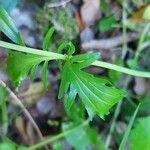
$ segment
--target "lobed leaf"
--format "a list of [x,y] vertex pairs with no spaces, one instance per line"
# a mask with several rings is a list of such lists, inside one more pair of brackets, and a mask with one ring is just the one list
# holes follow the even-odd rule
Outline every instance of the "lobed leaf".
[[[82,63],[82,68],[81,65],[81,61],[80,63],[76,62],[72,62],[72,59],[66,62],[66,63],[63,68],[63,72],[61,78],[61,82],[59,92],[59,98],[62,98],[63,95],[69,91],[68,97],[71,97],[71,106],[77,94],[78,92],[78,94],[85,106],[88,112],[90,117],[92,118],[93,114],[95,113],[99,115],[102,118],[109,113],[109,109],[123,98],[124,94],[124,92],[112,86],[110,82],[107,80],[103,78],[98,78],[92,75],[81,70],[85,65],[85,67],[94,61],[95,61],[96,57],[95,56],[93,60],[93,54],[90,59],[93,61],[90,61],[83,58]],[[76,91],[73,94],[72,91]],[[68,90],[69,88],[70,86],[70,90]],[[67,108],[70,109],[70,107]]]
[[14,52],[12,54],[11,52],[7,60],[7,71],[9,76],[13,82],[15,86],[18,86],[21,80],[23,80],[23,79],[29,72],[33,66],[37,66],[38,65],[43,61],[44,61],[45,58],[42,56],[35,55],[29,54],[27,54]]

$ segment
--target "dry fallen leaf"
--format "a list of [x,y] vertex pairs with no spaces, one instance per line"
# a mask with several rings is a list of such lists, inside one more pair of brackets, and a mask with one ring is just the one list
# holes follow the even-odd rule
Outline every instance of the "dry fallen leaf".
[[39,98],[40,98],[45,94],[45,90],[46,91],[42,82],[37,82],[35,83],[31,83],[29,86],[28,90],[18,94],[18,96],[22,101],[25,105],[25,106],[29,107],[35,104]]
[[132,14],[129,18],[129,20],[130,20],[136,23],[141,23],[146,20],[149,19],[145,16],[145,12],[147,12],[149,10],[150,6],[148,5],[146,5],[140,8],[134,12]]

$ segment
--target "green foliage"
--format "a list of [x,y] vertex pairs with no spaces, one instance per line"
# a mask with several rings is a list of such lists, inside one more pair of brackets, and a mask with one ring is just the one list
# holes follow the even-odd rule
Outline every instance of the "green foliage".
[[150,6],[147,6],[147,7],[144,12],[143,18],[146,20],[150,20]]
[[[67,111],[67,115],[69,118],[69,122],[63,123],[62,126],[62,130],[65,132],[72,129],[73,127],[75,130],[66,136],[67,142],[76,150],[86,150],[88,148],[93,148],[97,150],[104,150],[104,146],[103,142],[95,129],[90,127],[87,123],[87,125],[83,127],[78,127],[78,126],[78,124],[81,124],[85,119],[85,108],[84,108],[82,103],[81,102],[77,104],[75,103],[72,105],[70,110],[65,110]],[[77,127],[79,128],[76,128],[74,127]]]
[[99,56],[99,54],[98,53],[94,53],[92,54],[85,54],[77,56],[78,55],[74,56],[64,64],[62,71],[61,78],[61,82],[59,92],[59,98],[62,98],[65,93],[69,92],[67,96],[66,105],[67,109],[70,109],[71,106],[76,97],[77,93],[79,95],[88,112],[89,116],[92,118],[94,114],[94,113],[98,114],[102,119],[104,116],[109,114],[109,110],[112,106],[123,98],[124,94],[124,92],[112,86],[110,82],[106,79],[102,78],[98,78],[92,75],[81,70],[82,69],[86,67],[96,60]]
[[[34,68],[43,61],[46,59],[42,56],[34,55],[30,54],[26,54],[14,52],[10,52],[9,57],[7,61],[7,71],[9,76],[13,82],[15,86],[18,86],[19,85],[21,80],[23,80],[25,76],[29,73],[30,69],[32,69],[33,66]],[[45,77],[43,77],[44,83],[45,81]]]
[[49,46],[52,36],[53,35],[55,30],[54,27],[51,27],[46,34],[43,41],[43,45],[42,46],[43,50],[48,50]]
[[8,142],[2,142],[4,143],[0,143],[0,150],[16,150],[16,146],[12,143]]
[[0,6],[0,31],[1,31],[9,38],[14,42],[18,44],[21,44],[20,35],[12,20],[11,19],[8,14],[3,7]]
[[59,150],[63,149],[63,145],[62,141],[58,141],[58,142],[53,143],[53,150]]
[[6,135],[8,126],[8,116],[6,103],[6,99],[7,93],[5,89],[1,86],[0,87],[0,127],[2,130],[1,135],[0,136],[5,135]]
[[[104,149],[103,146],[103,144],[99,141],[101,141],[96,131],[88,126],[85,127],[77,128],[72,132],[66,136],[67,142],[74,148],[76,149],[74,150],[85,150],[90,147],[96,148],[96,150],[100,150]],[[64,122],[63,127],[63,131],[68,130],[74,127],[74,126],[78,126],[73,123],[69,123],[65,124]]]
[[52,43],[51,44],[51,49],[54,51],[56,51],[57,48],[60,43],[64,43],[64,41],[68,41],[67,42],[74,39],[77,36],[78,32],[78,28],[76,24],[75,20],[70,11],[67,7],[67,6],[64,8],[61,7],[57,8],[48,8],[46,4],[44,7],[44,8],[39,11],[36,18],[37,18],[37,26],[40,33],[44,34],[46,33],[48,28],[52,25],[54,25],[56,28],[55,36],[52,38],[56,41]]
[[3,141],[5,142],[0,143],[0,150],[28,150],[28,148],[27,147],[19,146],[15,143],[8,139],[9,140]]
[[130,144],[130,149],[133,150],[142,150],[140,149],[146,150],[150,149],[150,133],[149,135],[150,131],[150,117],[148,116],[149,117],[145,117],[138,119],[134,129],[132,131],[131,129]]
[[125,146],[127,142],[129,135],[131,131],[131,129],[132,127],[137,114],[140,106],[140,104],[139,104],[136,109],[131,119],[130,118],[130,122],[125,133],[119,148],[119,150],[124,150],[125,148]]
[[102,32],[104,32],[112,30],[115,24],[116,26],[117,22],[115,18],[115,16],[110,16],[106,18],[102,18],[99,22],[99,30]]
[[47,74],[48,65],[48,61],[45,61],[43,66],[42,69],[42,80],[46,89],[48,87]]

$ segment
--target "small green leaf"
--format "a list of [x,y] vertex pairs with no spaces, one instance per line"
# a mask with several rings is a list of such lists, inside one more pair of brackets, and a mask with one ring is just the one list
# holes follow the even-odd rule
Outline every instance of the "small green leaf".
[[46,36],[44,38],[42,47],[44,51],[45,49],[47,52],[51,41],[51,39],[55,31],[55,28],[53,27],[51,27],[46,34]]
[[129,124],[125,133],[122,141],[119,147],[119,150],[124,150],[125,148],[125,146],[127,142],[131,129],[133,125],[135,119],[140,106],[140,104],[139,104],[136,109],[131,119]]
[[6,142],[2,142],[4,143],[0,143],[0,150],[16,150],[16,146],[12,143]]
[[150,20],[150,6],[148,5],[145,10],[143,15],[143,19],[148,20]]
[[8,115],[6,101],[7,91],[6,93],[5,87],[4,89],[1,85],[0,87],[0,122],[1,134],[6,135],[7,134],[8,126],[8,121],[9,123],[8,119]]
[[[98,150],[104,150],[104,148],[103,143],[99,137],[99,136],[95,130],[91,128],[87,125],[88,126],[84,127],[77,128],[71,132],[71,133],[66,136],[66,139],[69,144],[74,148],[76,149],[74,150],[85,150],[89,148],[92,148]],[[62,126],[62,127],[65,133],[65,131],[71,129],[75,126],[77,126],[77,124],[72,122],[73,123],[64,123]]]
[[20,146],[19,147],[17,150],[29,150],[29,148]]
[[137,120],[136,124],[134,129],[131,130],[130,143],[130,150],[149,150],[150,148],[150,117],[148,116],[149,117],[144,117]]
[[48,88],[48,84],[47,75],[48,61],[45,61],[43,66],[42,69],[42,80],[44,84],[45,88]]
[[67,51],[67,55],[69,55],[69,56],[73,54],[75,51],[75,47],[73,43],[71,42],[64,42],[61,44],[60,45],[57,50],[59,52],[57,53],[62,53],[62,52],[65,48]]
[[63,142],[62,141],[58,141],[53,143],[53,147],[52,150],[62,150],[63,148]]
[[15,86],[18,86],[21,80],[25,79],[24,78],[29,72],[32,67],[39,64],[43,61],[44,61],[45,57],[36,55],[28,54],[26,54],[14,52],[12,53],[10,53],[10,55],[8,59],[7,60],[7,71],[9,76],[14,83]]
[[1,31],[9,38],[14,42],[18,44],[20,44],[20,40],[21,42],[20,38],[19,33],[12,20],[9,16],[8,14],[3,7],[0,6],[0,31]]
[[78,62],[79,63],[78,66],[80,69],[84,68],[88,66],[93,62],[100,57],[100,52],[94,52],[96,53],[92,53],[84,54],[76,55],[70,58],[72,59],[69,59],[73,62]]
[[117,24],[117,22],[114,16],[110,16],[106,18],[102,18],[99,23],[99,30],[102,32],[104,32],[112,30],[115,24]]

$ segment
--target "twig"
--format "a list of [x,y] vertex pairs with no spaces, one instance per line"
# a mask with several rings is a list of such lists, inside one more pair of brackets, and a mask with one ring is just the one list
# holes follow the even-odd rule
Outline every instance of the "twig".
[[[31,123],[37,132],[39,136],[39,137],[42,141],[44,138],[39,128],[34,120],[28,111],[24,106],[21,101],[11,90],[1,79],[0,81],[0,85],[5,88],[10,95],[17,104],[21,107],[25,114],[28,118]],[[48,150],[47,146],[46,149]]]
[[47,4],[49,5],[46,7],[50,8],[63,7],[64,7],[73,0],[67,0],[63,1],[54,3]]
[[[122,35],[120,36],[115,37],[106,39],[95,40],[92,40],[86,43],[83,43],[82,46],[83,49],[103,49],[101,50],[107,49],[111,49],[116,47],[122,44],[123,44],[124,40],[123,36]],[[127,42],[130,42],[135,40],[138,39],[139,35],[138,33],[131,33],[127,35]]]

